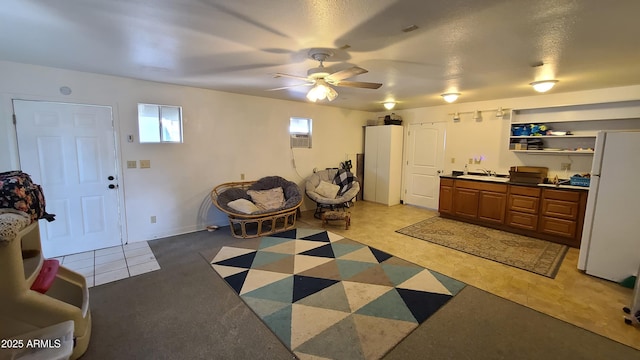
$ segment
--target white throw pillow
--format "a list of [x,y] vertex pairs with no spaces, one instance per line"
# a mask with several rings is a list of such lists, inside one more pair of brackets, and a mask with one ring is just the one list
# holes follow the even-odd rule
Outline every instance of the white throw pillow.
[[316,187],[315,192],[322,196],[326,198],[335,199],[340,189],[340,185],[332,184],[323,180],[321,180],[319,185]]
[[284,206],[285,200],[283,190],[281,187],[279,187],[266,190],[248,190],[247,193],[251,198],[258,208],[262,210],[271,210],[278,209]]
[[242,213],[249,214],[260,210],[255,204],[248,200],[246,199],[242,198],[229,202],[227,205],[231,208]]

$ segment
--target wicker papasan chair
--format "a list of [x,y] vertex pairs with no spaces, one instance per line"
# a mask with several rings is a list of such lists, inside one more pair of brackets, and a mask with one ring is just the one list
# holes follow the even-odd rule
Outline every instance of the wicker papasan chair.
[[235,238],[252,238],[264,236],[294,228],[303,197],[297,184],[278,176],[267,176],[256,181],[236,182],[223,183],[217,186],[211,191],[211,198],[214,205],[228,215],[231,233]]
[[[357,178],[349,171],[342,169],[326,169],[315,172],[306,179],[305,184],[305,192],[308,197],[316,203],[316,209],[314,215],[315,218],[321,218],[321,214],[326,210],[331,210],[344,209],[349,207],[360,190],[360,185]],[[333,193],[327,194],[333,190],[320,190],[328,184],[334,184],[335,188]]]

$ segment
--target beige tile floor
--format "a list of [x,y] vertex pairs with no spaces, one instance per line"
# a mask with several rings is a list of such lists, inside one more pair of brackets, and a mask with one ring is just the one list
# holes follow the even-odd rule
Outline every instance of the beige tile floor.
[[88,287],[92,287],[153,271],[161,269],[152,251],[147,242],[137,242],[121,246],[113,247],[69,255],[57,258],[62,266],[79,273],[85,277],[87,282]]
[[[459,280],[468,284],[612,339],[640,350],[640,329],[624,324],[622,307],[629,306],[632,298],[632,290],[611,282],[587,275],[577,269],[578,249],[570,248],[555,279],[549,278],[461,252],[396,233],[396,230],[438,214],[434,211],[406,205],[386,206],[369,202],[359,201],[350,210],[352,219],[350,230],[345,230],[343,221],[332,222],[325,227],[331,231],[400,257]],[[323,227],[321,221],[313,218],[313,211],[304,211],[297,226]]]

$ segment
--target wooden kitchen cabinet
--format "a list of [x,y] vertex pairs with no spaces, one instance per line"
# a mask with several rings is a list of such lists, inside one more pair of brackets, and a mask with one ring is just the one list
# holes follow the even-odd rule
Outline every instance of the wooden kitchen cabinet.
[[566,244],[574,246],[579,245],[584,217],[584,211],[587,197],[579,192],[555,189],[542,189],[540,217],[538,228],[541,233],[562,237],[566,239]]
[[551,188],[484,181],[460,180],[453,178],[441,178],[439,212],[445,217],[496,228],[502,230],[542,239],[575,247],[579,247],[581,238],[588,191]]
[[507,200],[506,189],[505,185],[505,192],[501,193],[488,191],[481,191],[479,197],[478,218],[482,220],[503,224],[505,220],[505,209]]
[[494,223],[503,224],[505,215],[507,186],[506,184],[499,184],[483,182],[456,180],[454,188],[454,201],[453,208],[456,215],[473,219],[477,219]]
[[539,205],[540,189],[531,187],[519,186],[515,186],[511,185],[508,197],[508,206],[506,224],[513,227],[531,231],[536,231],[538,226],[538,217]]
[[446,213],[451,214],[453,213],[453,190],[454,180],[450,179],[440,179],[440,189],[439,204],[438,211],[442,213]]
[[479,201],[479,195],[480,191],[475,189],[461,188],[456,187],[454,190],[454,213],[459,216],[467,217],[472,218],[477,218]]

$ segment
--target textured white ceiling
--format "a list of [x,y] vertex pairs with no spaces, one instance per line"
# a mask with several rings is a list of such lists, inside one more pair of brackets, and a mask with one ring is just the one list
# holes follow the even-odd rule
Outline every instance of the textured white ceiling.
[[[11,61],[207,88],[236,93],[304,101],[308,86],[271,92],[266,89],[298,84],[300,80],[272,77],[277,72],[305,76],[308,69],[318,65],[306,55],[311,47],[334,48],[336,55],[325,64],[335,71],[357,65],[370,71],[347,80],[384,83],[378,90],[337,87],[339,98],[327,105],[382,112],[382,101],[396,99],[401,109],[444,104],[440,94],[450,91],[463,93],[458,102],[533,95],[529,82],[545,78],[554,78],[560,81],[552,93],[640,84],[640,1],[636,0],[359,0],[233,0],[4,0],[0,9],[0,60]],[[401,29],[417,24],[418,30],[406,33]],[[535,62],[544,62],[543,66],[531,67]]]

